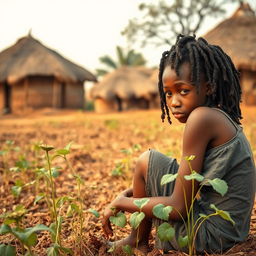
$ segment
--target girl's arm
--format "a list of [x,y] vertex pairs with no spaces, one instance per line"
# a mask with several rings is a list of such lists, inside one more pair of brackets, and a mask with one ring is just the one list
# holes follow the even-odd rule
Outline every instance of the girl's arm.
[[[189,210],[191,204],[192,186],[192,182],[184,180],[184,176],[191,174],[187,161],[183,158],[186,156],[195,155],[196,157],[191,163],[193,170],[200,172],[202,168],[205,153],[208,143],[214,138],[213,127],[213,123],[210,108],[199,107],[191,113],[187,121],[183,137],[182,157],[178,172],[179,178],[176,179],[174,190],[171,196],[161,197],[150,197],[148,203],[141,209],[149,219],[154,217],[152,212],[154,205],[161,204],[173,206],[177,211],[173,210],[170,214],[169,218],[175,220],[182,218],[177,212],[178,211],[186,218],[186,206]],[[104,223],[108,226],[107,222],[109,217],[115,213],[109,209],[114,208],[118,211],[134,212],[139,210],[137,206],[135,206],[133,202],[139,198],[128,197],[120,195],[106,209],[103,219],[103,227]],[[194,195],[195,195],[198,189],[198,184],[195,180]],[[186,201],[185,199],[184,192],[186,195]]]

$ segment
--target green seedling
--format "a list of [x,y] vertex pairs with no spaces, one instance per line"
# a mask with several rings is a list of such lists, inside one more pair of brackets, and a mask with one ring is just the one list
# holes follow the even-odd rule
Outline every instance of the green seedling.
[[143,220],[145,218],[145,214],[146,213],[142,212],[142,208],[149,202],[149,199],[147,198],[142,198],[137,200],[136,201],[135,199],[133,203],[139,208],[139,212],[134,212],[130,217],[130,225],[131,225],[133,229],[137,230],[136,244],[136,248],[138,248],[139,238],[139,228],[140,224]]
[[[228,187],[225,181],[218,178],[211,180],[205,178],[192,169],[191,161],[196,157],[192,155],[184,158],[188,164],[191,174],[184,176],[184,179],[192,182],[191,205],[188,207],[186,194],[183,186],[185,203],[186,205],[187,220],[185,221],[179,211],[175,209],[180,215],[185,225],[187,233],[186,237],[179,237],[178,240],[179,245],[181,248],[187,246],[189,251],[189,255],[193,255],[195,252],[195,241],[196,235],[200,227],[204,221],[213,216],[219,216],[224,219],[231,222],[233,225],[235,224],[228,212],[221,210],[217,209],[216,205],[209,205],[215,212],[208,215],[200,214],[200,216],[195,223],[193,212],[194,203],[203,186],[207,183],[211,185],[215,191],[224,196],[228,189]],[[164,222],[158,228],[157,235],[161,241],[167,241],[171,240],[174,236],[175,231],[172,226],[168,223]],[[174,209],[170,206],[166,206],[159,204],[154,207],[153,213],[156,217],[165,221],[169,220],[169,214]],[[166,183],[173,182],[177,178],[182,178],[175,174],[167,174],[162,177],[161,181],[161,185],[168,184]],[[194,194],[195,180],[200,184],[197,194]]]
[[[18,239],[21,245],[24,254],[26,250],[26,255],[28,255],[33,256],[32,247],[36,245],[37,241],[37,233],[41,231],[47,231],[51,232],[50,228],[44,225],[40,224],[37,225],[33,227],[26,228],[22,228],[21,225],[22,218],[23,218],[27,211],[24,207],[23,205],[19,205],[15,207],[14,211],[3,214],[0,217],[4,219],[3,223],[0,227],[0,235],[12,234],[14,237]],[[16,255],[16,248],[10,245],[2,245],[4,244],[0,245],[0,250],[1,254],[0,255],[7,255],[9,256]],[[15,224],[15,227],[10,226],[11,224]]]
[[53,146],[45,145],[40,145],[41,149],[45,151],[47,163],[47,169],[46,173],[45,170],[41,170],[43,175],[44,174],[48,181],[47,183],[48,189],[50,196],[50,210],[52,214],[53,222],[50,226],[51,233],[52,233],[51,237],[52,237],[53,244],[47,251],[47,255],[57,255],[63,252],[69,252],[71,255],[71,250],[68,248],[63,247],[61,244],[61,230],[63,219],[60,215],[60,210],[64,203],[68,201],[72,201],[73,199],[69,197],[65,196],[58,198],[57,199],[56,192],[56,187],[55,183],[53,179],[59,175],[58,168],[54,167],[52,167],[52,160],[59,155],[54,155],[51,159],[49,152],[55,148]]

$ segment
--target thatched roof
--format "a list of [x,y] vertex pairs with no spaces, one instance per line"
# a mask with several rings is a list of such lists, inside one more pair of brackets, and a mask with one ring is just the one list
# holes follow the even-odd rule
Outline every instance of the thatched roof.
[[85,80],[92,81],[96,81],[96,77],[91,73],[85,69],[73,63],[67,59],[63,57],[55,51],[46,47],[41,43],[30,35],[29,35],[20,39],[12,46],[4,50],[0,54],[0,82],[6,81],[11,84],[16,82],[21,79],[27,76],[34,76],[38,75],[43,76],[53,76],[57,79],[62,82],[69,82],[73,83],[80,82],[84,82]]
[[137,98],[142,98],[149,99],[151,95],[155,95],[159,92],[157,86],[150,78],[153,70],[148,68],[142,67],[132,67],[124,66],[104,76],[102,80],[98,83],[93,86],[91,90],[91,98],[100,98],[108,100],[113,100],[116,96],[122,99],[129,99],[134,97]]
[[218,25],[204,36],[209,43],[219,45],[232,59],[234,63],[238,69],[243,69],[256,70],[256,18],[255,14],[251,8],[247,3],[242,3],[240,6],[231,17],[225,20]]

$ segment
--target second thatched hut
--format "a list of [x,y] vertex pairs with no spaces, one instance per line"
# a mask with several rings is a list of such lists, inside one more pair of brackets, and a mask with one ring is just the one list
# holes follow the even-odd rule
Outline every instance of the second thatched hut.
[[94,100],[95,110],[96,112],[101,113],[115,111],[119,111],[133,109],[147,109],[157,107],[159,106],[158,91],[157,84],[153,82],[150,78],[153,71],[152,69],[144,67],[135,67],[123,66],[112,72],[105,75],[101,81],[93,86],[91,90],[91,96]]

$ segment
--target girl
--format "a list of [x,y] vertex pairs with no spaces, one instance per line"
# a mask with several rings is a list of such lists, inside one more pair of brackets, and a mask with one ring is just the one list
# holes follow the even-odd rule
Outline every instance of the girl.
[[[155,205],[160,204],[167,206],[173,206],[174,210],[169,214],[169,220],[175,228],[175,238],[167,242],[156,241],[156,245],[165,251],[172,250],[188,250],[179,248],[177,240],[180,235],[184,237],[186,233],[185,226],[178,211],[186,218],[186,205],[191,206],[192,182],[185,180],[183,176],[191,174],[187,161],[183,158],[195,154],[195,159],[191,162],[192,168],[205,177],[210,179],[219,178],[225,180],[228,186],[228,191],[223,197],[215,192],[211,186],[205,184],[200,193],[200,199],[194,202],[193,212],[195,220],[199,218],[199,212],[208,215],[215,211],[209,205],[213,204],[219,209],[228,211],[235,225],[217,216],[212,217],[203,222],[196,236],[195,247],[197,252],[222,252],[231,247],[236,243],[245,240],[249,232],[251,212],[254,204],[255,188],[255,167],[251,149],[240,125],[241,113],[239,105],[241,97],[241,91],[238,74],[229,56],[218,46],[208,44],[206,40],[202,38],[197,39],[193,36],[186,36],[180,35],[171,50],[163,53],[160,64],[159,73],[159,89],[163,122],[166,116],[171,125],[170,113],[180,122],[185,124],[183,137],[182,156],[179,166],[175,160],[153,150],[143,153],[138,160],[134,173],[133,188],[123,192],[106,208],[103,218],[103,231],[108,238],[112,233],[109,217],[121,210],[132,213],[139,210],[133,203],[137,198],[148,197],[150,201],[142,209],[146,217],[140,225],[139,234],[139,247],[147,247],[149,235],[151,230],[152,220],[157,226],[161,222],[153,215],[152,210]],[[135,246],[137,231],[133,229],[131,233],[126,239],[115,242],[116,246],[128,245]],[[160,182],[163,175],[178,173],[180,178],[161,187]],[[198,191],[199,184],[195,181],[194,194]]]

